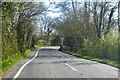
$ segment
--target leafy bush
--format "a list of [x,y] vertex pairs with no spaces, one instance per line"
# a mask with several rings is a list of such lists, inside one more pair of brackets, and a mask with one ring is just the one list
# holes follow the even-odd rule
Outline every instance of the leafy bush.
[[118,62],[118,36],[114,36],[110,34],[112,33],[110,33],[101,38],[96,38],[96,40],[92,41],[84,40],[84,43],[82,48],[78,48],[80,49],[75,52],[71,50],[70,51],[68,46],[64,47],[63,51],[64,49],[64,53],[65,52],[69,54],[71,54],[75,56],[79,56],[79,57],[92,60],[107,64],[112,65],[118,67],[120,67],[119,65],[120,65]]
[[51,44],[53,46],[60,46],[61,42],[61,38],[58,36],[56,36],[56,37],[52,39]]
[[119,60],[118,59],[118,38],[116,37],[111,37],[111,35],[109,34],[105,36],[104,39],[99,39],[99,38],[94,41],[95,42],[90,42],[90,44],[87,40],[84,44],[84,48],[79,50],[78,52],[82,54],[83,55],[91,56],[92,57],[97,58],[110,60],[115,61]]

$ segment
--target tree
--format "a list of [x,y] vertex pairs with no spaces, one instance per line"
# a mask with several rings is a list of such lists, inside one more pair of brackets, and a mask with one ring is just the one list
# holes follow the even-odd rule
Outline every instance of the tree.
[[41,35],[40,33],[41,37],[42,40],[44,35],[45,36],[48,38],[44,39],[49,43],[50,43],[50,34],[52,33],[54,25],[54,21],[53,21],[51,17],[50,19],[50,17],[45,14],[47,13],[42,14],[44,15],[39,16],[40,27]]
[[[108,30],[105,30],[109,27],[108,32],[109,32],[112,26],[112,24],[115,24],[114,21],[113,15],[116,9],[116,5],[111,5],[110,3],[106,2],[95,2],[91,3],[89,2],[79,3],[76,1],[71,0],[71,2],[58,3],[57,6],[58,7],[62,10],[61,11],[65,17],[61,20],[58,21],[60,21],[59,24],[57,24],[56,28],[59,33],[57,33],[63,37],[64,37],[64,43],[69,49],[73,50],[73,51],[84,47],[83,44],[85,40],[89,41],[89,43],[93,42],[97,39],[102,38],[103,40],[104,35],[106,35],[107,34],[103,34]],[[70,10],[70,6],[72,7]],[[79,7],[77,6],[80,5]],[[61,19],[60,17],[59,19]],[[109,24],[110,26],[108,26]]]
[[[42,3],[37,4],[35,3],[30,2],[28,3],[20,3],[19,6],[20,6],[18,18],[18,22],[16,27],[17,33],[17,37],[18,45],[25,43],[24,42],[24,36],[26,31],[24,31],[28,28],[26,27],[30,25],[23,26],[23,24],[26,24],[26,22],[30,22],[34,20],[35,16],[41,14],[44,10],[45,12],[45,9],[43,5],[42,4]],[[22,52],[21,47],[21,46],[19,46],[19,48]]]
[[36,16],[41,14],[41,13],[45,11],[45,8],[43,4],[42,3],[26,2],[15,3],[13,2],[3,2],[2,5],[2,16],[3,14],[2,19],[3,23],[2,24],[2,51],[3,55],[2,53],[3,58],[1,59],[5,59],[9,58],[9,56],[17,54],[15,53],[23,52],[22,47],[21,45],[24,44],[28,44],[29,46],[25,47],[28,49],[31,44],[35,29],[34,29],[36,25],[34,25],[36,20]]
[[[118,44],[118,49],[120,49],[120,13],[119,15],[120,11],[120,0],[118,3],[118,25],[119,29],[118,33],[119,31],[118,36],[119,34],[118,39],[119,39]],[[120,63],[120,50],[118,50],[118,63]]]

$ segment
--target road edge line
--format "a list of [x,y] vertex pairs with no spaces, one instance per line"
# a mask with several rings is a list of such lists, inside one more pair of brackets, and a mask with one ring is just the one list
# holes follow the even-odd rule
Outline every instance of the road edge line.
[[17,78],[20,74],[22,70],[23,70],[25,66],[37,57],[38,53],[41,48],[38,50],[37,51],[35,55],[32,59],[28,61],[24,64],[22,66],[17,73],[13,78]]

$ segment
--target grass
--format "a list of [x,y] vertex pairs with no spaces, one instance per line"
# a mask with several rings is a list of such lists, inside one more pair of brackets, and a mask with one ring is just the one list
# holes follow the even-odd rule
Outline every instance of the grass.
[[[35,45],[33,48],[29,49],[22,53],[16,53],[16,54],[11,56],[7,59],[2,61],[2,72],[0,74],[1,75],[7,70],[10,68],[21,59],[25,58],[30,52],[36,48],[41,47],[53,47],[53,46],[43,45]],[[55,47],[60,47],[58,46],[54,46]]]
[[60,46],[55,46],[43,45],[35,45],[36,48],[41,47],[58,47]]
[[116,67],[120,69],[120,63],[119,65],[117,61],[106,60],[106,59],[95,58],[88,56],[82,56],[81,54],[75,53],[68,51],[62,51],[62,52],[75,56],[86,59],[99,62],[101,63],[108,64],[108,65]]
[[34,48],[29,49],[22,53],[16,53],[16,54],[11,56],[7,59],[2,61],[2,73],[3,73],[11,67],[17,62],[21,59],[25,58],[30,52],[30,51],[34,49],[36,47],[32,47]]

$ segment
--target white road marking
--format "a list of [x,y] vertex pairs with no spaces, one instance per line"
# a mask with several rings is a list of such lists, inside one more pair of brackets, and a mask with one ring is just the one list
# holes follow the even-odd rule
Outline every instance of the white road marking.
[[15,76],[12,78],[17,78],[19,76],[21,72],[27,64],[31,62],[31,61],[35,59],[38,54],[38,53],[41,48],[36,52],[36,53],[34,57],[23,65],[19,70]]
[[76,72],[77,70],[69,65],[70,64],[65,63],[65,65],[66,65]]

